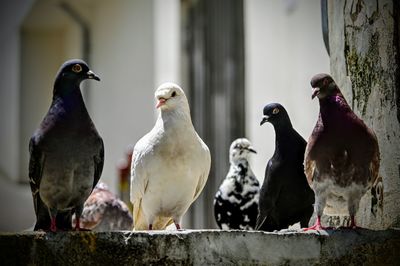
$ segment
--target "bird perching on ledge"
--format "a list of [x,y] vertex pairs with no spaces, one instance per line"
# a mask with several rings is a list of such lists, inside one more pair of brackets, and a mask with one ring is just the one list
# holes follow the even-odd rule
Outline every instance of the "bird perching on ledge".
[[303,165],[305,148],[307,143],[302,137],[293,127],[286,109],[280,103],[270,103],[263,108],[263,117],[260,126],[267,122],[273,125],[275,132],[275,150],[272,158],[268,161],[265,172],[265,177],[260,191],[259,206],[259,212],[256,225],[256,230],[271,231],[285,229],[294,224],[299,222],[301,227],[307,227],[313,211],[314,195],[307,183]]
[[317,74],[311,79],[312,99],[319,98],[320,110],[318,119],[307,145],[305,157],[305,172],[309,183],[315,193],[315,210],[317,217],[315,225],[305,230],[317,230],[324,229],[320,222],[320,218],[324,211],[328,214],[333,215],[350,214],[351,221],[350,228],[356,228],[355,216],[359,206],[360,199],[374,183],[378,177],[380,159],[378,142],[374,133],[351,109],[332,77],[327,74]]
[[133,205],[134,230],[141,230],[164,229],[170,224],[175,223],[177,229],[181,229],[181,219],[193,202],[197,199],[204,187],[208,178],[211,164],[210,152],[207,146],[198,135],[193,126],[190,115],[189,105],[184,92],[178,85],[171,83],[164,83],[154,92],[157,103],[156,107],[160,109],[159,116],[153,129],[138,141],[134,148],[131,167],[131,190],[130,199]]
[[30,140],[29,147],[30,154],[29,169],[30,184],[33,197],[36,219],[35,230],[48,230],[55,231],[59,229],[68,230],[72,228],[72,212],[75,213],[77,221],[75,229],[80,230],[80,218],[84,203],[99,180],[102,172],[104,161],[104,148],[103,141],[96,129],[85,106],[79,85],[82,81],[88,79],[100,80],[100,78],[91,71],[86,63],[82,60],[74,59],[64,63],[57,74],[54,86],[52,103],[47,114]]

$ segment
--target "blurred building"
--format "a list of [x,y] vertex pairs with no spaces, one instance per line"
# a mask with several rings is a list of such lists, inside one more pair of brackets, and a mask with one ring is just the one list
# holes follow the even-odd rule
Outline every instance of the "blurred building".
[[116,166],[127,145],[133,144],[152,128],[157,115],[153,94],[156,87],[164,81],[174,81],[184,88],[190,100],[194,125],[212,151],[212,171],[205,190],[185,218],[185,226],[191,228],[211,228],[215,226],[212,214],[212,199],[228,167],[228,148],[233,138],[245,136],[252,141],[258,152],[253,158],[253,168],[258,178],[262,180],[267,159],[271,156],[274,148],[274,134],[271,126],[259,127],[263,105],[275,101],[280,102],[287,108],[294,126],[307,139],[317,118],[318,103],[310,101],[309,77],[318,72],[329,72],[329,58],[324,46],[321,29],[320,1],[292,0],[245,0],[120,0],[116,1],[98,0],[6,0],[1,3],[0,43],[2,63],[0,74],[0,149],[2,153],[0,161],[0,231],[22,230],[33,225],[35,219],[28,181],[28,145],[30,137],[49,108],[54,77],[60,65],[69,58],[81,58],[88,61],[93,71],[101,77],[101,82],[85,82],[82,89],[89,112],[104,140],[106,152],[105,165],[102,178],[116,194],[119,187]]

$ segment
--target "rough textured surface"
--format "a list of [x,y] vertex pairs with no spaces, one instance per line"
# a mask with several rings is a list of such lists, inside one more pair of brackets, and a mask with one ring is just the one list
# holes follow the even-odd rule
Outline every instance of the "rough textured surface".
[[[381,200],[372,199],[371,193],[367,193],[362,199],[356,219],[364,227],[379,229],[400,225],[400,168],[400,126],[399,122],[400,112],[399,92],[400,88],[399,57],[399,5],[397,0],[368,1],[356,0],[328,1],[329,27],[329,36],[331,51],[331,71],[332,75],[355,112],[374,130],[377,135],[381,153],[381,160],[380,175],[382,179],[378,186],[383,187],[383,197],[378,196]],[[333,217],[337,224],[347,222],[346,218]],[[373,215],[371,211],[372,207],[377,207],[377,214]]]
[[14,234],[10,233],[0,233],[0,259],[3,265],[127,265],[147,264],[168,265],[213,265],[217,264],[232,265],[286,265],[290,264],[303,265],[330,265],[337,262],[343,265],[374,265],[378,264],[395,265],[400,260],[400,230],[373,231],[364,229],[355,231],[349,230],[341,230],[317,233],[305,233],[293,231],[274,233],[267,233],[256,231],[226,231],[214,230],[178,231],[128,232],[72,232],[50,233],[28,232]]

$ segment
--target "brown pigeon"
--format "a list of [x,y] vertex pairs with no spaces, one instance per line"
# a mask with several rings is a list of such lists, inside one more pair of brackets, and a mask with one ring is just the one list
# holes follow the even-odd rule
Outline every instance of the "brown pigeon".
[[325,229],[321,225],[320,218],[324,211],[329,215],[336,215],[349,213],[351,218],[350,228],[356,228],[355,215],[359,207],[360,199],[374,183],[378,176],[380,159],[377,139],[374,133],[350,108],[340,90],[330,75],[326,74],[316,74],[310,82],[313,89],[312,98],[318,97],[320,105],[320,111],[317,123],[309,139],[305,155],[305,172],[309,183],[315,193],[315,204],[314,208],[317,215],[315,225],[304,230],[316,230]]
[[[130,230],[132,226],[133,220],[127,205],[113,194],[105,183],[99,182],[94,189],[89,197],[85,202],[83,211],[81,216],[80,223],[80,227],[94,231],[105,231],[126,230]],[[76,220],[74,216],[73,223],[76,227]]]

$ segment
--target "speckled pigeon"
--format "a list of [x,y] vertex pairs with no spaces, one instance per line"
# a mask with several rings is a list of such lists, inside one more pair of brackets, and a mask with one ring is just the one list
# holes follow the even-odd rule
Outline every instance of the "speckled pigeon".
[[232,142],[229,152],[230,162],[230,166],[229,171],[219,188],[214,199],[214,215],[218,226],[222,229],[235,229],[250,230],[254,229],[258,213],[259,183],[251,169],[248,160],[250,153],[256,153],[249,140],[244,138],[239,138]]
[[181,218],[203,190],[209,175],[211,160],[209,149],[196,132],[191,121],[189,105],[184,92],[178,85],[171,83],[164,83],[156,90],[155,95],[158,102],[156,106],[160,111],[157,121],[152,130],[138,141],[134,148],[131,167],[131,192],[130,197],[133,207],[134,230],[141,230],[164,229],[174,221],[176,229],[180,229]]
[[[113,194],[105,183],[99,182],[94,189],[89,197],[85,202],[83,211],[81,217],[80,224],[82,228],[89,229],[93,231],[105,231],[126,230],[130,230],[132,227],[133,220],[127,205]],[[76,224],[76,219],[73,219],[73,224]]]
[[[29,176],[37,221],[33,230],[49,230],[54,231],[58,229],[67,230],[71,229],[71,214],[75,212],[78,222],[82,212],[84,203],[100,178],[104,161],[104,147],[102,139],[99,135],[86,109],[79,86],[82,81],[88,79],[101,80],[89,68],[85,61],[74,59],[65,62],[61,67],[55,79],[52,102],[49,110],[38,128],[30,140],[29,149],[30,153],[29,170]],[[80,230],[79,221],[74,229]]]
[[305,171],[309,183],[316,195],[315,210],[317,217],[315,225],[305,230],[319,230],[324,228],[321,224],[320,218],[324,211],[330,215],[350,214],[351,220],[350,228],[356,228],[355,215],[359,207],[360,199],[373,184],[378,176],[380,159],[378,142],[374,132],[366,126],[364,122],[351,110],[340,90],[330,75],[321,73],[314,76],[311,81],[312,93],[312,98],[318,97],[320,106],[319,116],[315,127],[309,139],[305,157]]
[[281,104],[277,103],[272,103],[265,106],[263,110],[263,118],[260,125],[269,122],[274,126],[276,138],[275,145],[275,151],[272,157],[268,162],[266,168],[264,181],[260,191],[259,208],[259,213],[256,226],[256,230],[271,231],[284,229],[294,224],[300,222],[300,227],[307,227],[313,212],[314,194],[307,183],[303,165],[305,148],[307,143],[302,137],[293,127],[287,112]]

